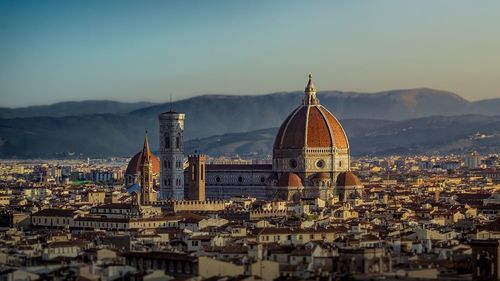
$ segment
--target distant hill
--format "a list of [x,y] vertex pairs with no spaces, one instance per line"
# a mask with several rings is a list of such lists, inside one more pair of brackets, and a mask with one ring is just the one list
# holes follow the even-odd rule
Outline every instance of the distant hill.
[[[128,115],[114,115],[108,114],[58,118],[46,117],[11,119],[0,119],[0,157],[44,158],[80,155],[94,157],[119,156],[131,156],[141,149],[144,134],[143,119]],[[341,121],[348,134],[353,156],[367,155],[442,153],[461,153],[473,150],[483,153],[500,151],[500,116],[463,115],[461,116],[437,116],[399,121],[394,121],[363,119],[347,119]],[[237,154],[248,157],[260,157],[271,153],[277,127],[248,132],[226,134],[204,138],[190,140],[186,142],[185,154],[196,151],[212,155]],[[157,148],[158,138],[157,129],[148,124],[149,136],[153,149]]]
[[0,118],[15,118],[38,117],[42,116],[45,117],[57,117],[82,115],[99,114],[108,114],[106,113],[116,114],[125,113],[142,108],[154,105],[154,103],[147,102],[127,103],[113,101],[97,100],[88,100],[90,101],[68,102],[55,103],[51,105],[33,106],[18,108],[0,108]]
[[[302,92],[289,92],[255,96],[206,95],[175,102],[172,105],[175,110],[186,113],[186,134],[188,138],[197,138],[229,133],[244,132],[273,127],[278,127],[290,112],[301,103],[303,96]],[[487,108],[488,104],[470,102],[453,93],[429,89],[421,88],[422,89],[396,90],[369,94],[331,91],[317,93],[321,104],[327,107],[337,117],[341,119],[351,119],[355,118],[389,120],[404,120],[436,115],[450,116],[454,115],[475,114],[496,115],[500,114],[500,108]],[[160,112],[167,111],[171,105],[166,103],[156,105],[131,112],[132,115],[139,116],[157,124],[157,117]]]
[[[152,149],[158,148],[158,114],[172,108],[186,113],[186,140],[193,140],[187,144],[209,152],[208,144],[221,135],[226,143],[223,147],[213,148],[213,152],[265,153],[275,135],[268,128],[278,127],[292,110],[302,102],[303,93],[291,92],[251,96],[205,95],[175,102],[160,104],[138,103],[130,104],[105,101],[70,102],[48,106],[13,109],[0,109],[0,139],[0,157],[51,157],[68,154],[82,154],[88,156],[130,156],[140,149],[145,129],[149,131]],[[469,114],[500,115],[500,99],[470,102],[452,93],[424,88],[420,89],[398,90],[370,94],[329,91],[318,94],[321,103],[343,122],[353,145],[353,153],[384,153],[397,152],[400,146],[403,151],[421,151],[419,145],[425,148],[439,147],[439,150],[452,150],[443,146],[452,140],[447,135],[460,139],[487,124],[491,125],[491,130],[495,130],[495,117],[482,116]],[[429,118],[446,129],[433,131],[431,125],[421,120],[436,115],[441,116]],[[398,126],[404,126],[405,130],[391,136],[388,132],[398,131]],[[468,127],[470,120],[483,120]],[[258,136],[246,133],[258,130]],[[455,127],[447,127],[447,122],[452,122]],[[454,145],[460,148],[460,141]],[[471,146],[469,141],[463,147]],[[426,137],[430,145],[425,145]],[[450,117],[460,115],[467,117]]]
[[61,117],[39,117],[8,119],[0,119],[0,157],[42,158],[59,157],[71,154],[99,157],[118,156],[129,156],[140,149],[146,128],[151,132],[156,132],[157,128],[145,127],[142,119],[126,115],[103,114],[105,115],[92,115]]
[[[500,151],[500,116],[463,115],[450,117],[442,116],[437,116],[401,121],[392,121],[361,119],[349,119],[341,121],[349,137],[352,156],[369,155],[387,155],[400,154],[404,155],[438,153],[454,153],[458,154],[474,150],[484,153],[491,153]],[[217,156],[238,154],[246,157],[254,155],[271,155],[274,138],[278,128],[271,128],[249,132],[229,134],[188,141],[185,148],[188,153],[196,150],[201,153]]]
[[474,106],[478,112],[478,113],[486,115],[498,115],[500,110],[500,98],[496,98],[498,99],[490,99],[482,100],[474,102],[473,103]]

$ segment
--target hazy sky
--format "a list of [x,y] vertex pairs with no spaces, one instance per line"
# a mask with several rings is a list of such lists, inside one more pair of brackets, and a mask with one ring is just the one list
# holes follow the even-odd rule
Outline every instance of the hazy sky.
[[75,1],[0,1],[0,106],[21,106],[71,100],[106,99],[125,101],[168,101],[171,93],[175,100],[207,93],[240,94],[259,94],[280,91],[301,90],[305,86],[307,73],[312,72],[319,90],[376,91],[400,88],[428,87],[452,91],[470,100],[500,97],[500,0],[468,1],[453,0],[413,1],[268,1],[150,1],[91,1],[87,0]]

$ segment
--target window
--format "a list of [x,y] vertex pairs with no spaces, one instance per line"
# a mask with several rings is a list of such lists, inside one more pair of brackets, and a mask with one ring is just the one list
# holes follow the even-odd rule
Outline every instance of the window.
[[291,159],[290,162],[290,167],[292,168],[296,168],[297,166],[297,161],[295,159]]
[[165,138],[165,148],[170,148],[170,139],[169,135],[166,135]]
[[238,178],[238,182],[241,182],[239,183],[243,182],[243,178],[241,176],[239,177]]
[[221,180],[219,176],[216,177],[216,182],[220,182],[220,180]]
[[204,164],[201,164],[200,167],[201,171],[200,169],[201,176],[200,174],[201,180],[204,180]]
[[169,159],[167,162],[167,167],[170,168],[171,168],[171,162]]
[[179,148],[180,146],[180,138],[178,135],[176,138],[176,148]]

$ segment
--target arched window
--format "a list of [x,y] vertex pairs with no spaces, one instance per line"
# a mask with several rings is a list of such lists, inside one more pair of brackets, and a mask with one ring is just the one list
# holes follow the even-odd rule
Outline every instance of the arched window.
[[170,139],[169,135],[166,135],[164,140],[165,142],[165,148],[170,148]]

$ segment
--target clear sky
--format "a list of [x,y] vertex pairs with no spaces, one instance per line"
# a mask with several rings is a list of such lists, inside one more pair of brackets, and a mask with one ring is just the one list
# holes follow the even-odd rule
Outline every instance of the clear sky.
[[177,99],[208,93],[237,94],[259,94],[303,89],[308,72],[313,72],[318,90],[338,90],[372,92],[392,89],[426,87],[452,91],[470,100],[500,97],[500,0],[468,1],[457,0],[409,1],[357,1],[353,0],[337,1],[239,1],[235,0],[217,1],[132,1],[122,0],[0,1],[0,106],[22,106],[72,100],[101,99],[166,102],[171,94]]

